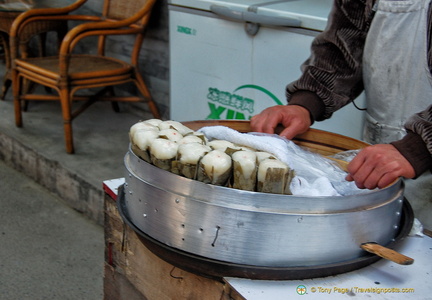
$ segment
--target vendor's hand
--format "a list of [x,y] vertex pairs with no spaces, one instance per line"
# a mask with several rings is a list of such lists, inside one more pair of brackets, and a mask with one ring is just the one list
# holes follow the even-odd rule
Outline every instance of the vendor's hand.
[[346,178],[349,181],[355,181],[357,187],[370,189],[379,188],[383,188],[387,186],[399,177],[411,178],[415,177],[415,172],[413,167],[399,151],[392,144],[379,144],[367,147],[360,151],[348,166],[349,173]]
[[250,123],[252,131],[268,133],[272,134],[275,132],[275,128],[280,124],[286,128],[279,135],[291,139],[297,135],[306,132],[311,125],[311,121],[309,111],[303,107],[296,105],[279,105],[277,106],[270,107],[264,110],[259,114],[252,117]]

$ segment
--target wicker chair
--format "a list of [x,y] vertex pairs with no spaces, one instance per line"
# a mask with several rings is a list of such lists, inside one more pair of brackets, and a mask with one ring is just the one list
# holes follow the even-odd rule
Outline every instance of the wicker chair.
[[[47,32],[51,31],[56,32],[59,40],[63,39],[67,31],[67,22],[41,20],[37,22],[33,22],[22,31],[20,33],[20,49],[22,57],[29,57],[29,52],[28,43],[35,35],[40,39],[39,43],[38,56],[45,56],[45,41]],[[0,99],[4,100],[11,83],[11,60],[9,40],[9,34],[14,20],[23,12],[9,11],[0,11],[0,43],[3,47],[6,70],[3,80],[3,84],[1,92]]]
[[[16,126],[22,127],[22,112],[21,101],[48,100],[60,101],[64,126],[65,141],[67,153],[74,153],[72,126],[72,120],[92,104],[97,101],[127,102],[146,101],[154,117],[160,119],[160,114],[138,69],[138,58],[151,10],[156,0],[136,0],[132,1],[116,0],[105,0],[102,16],[64,15],[64,10],[72,11],[83,4],[86,0],[80,0],[66,8],[60,9],[55,13],[39,10],[34,10],[20,16],[14,24],[11,34],[12,54],[18,57],[19,53],[17,46],[19,33],[25,25],[34,20],[75,20],[86,21],[73,28],[67,33],[60,46],[59,57],[17,58],[13,60],[12,75]],[[135,35],[135,41],[129,62],[105,56],[105,43],[107,35]],[[97,54],[73,54],[73,49],[81,39],[92,36],[98,36]],[[57,91],[57,95],[26,94],[23,85],[23,79],[32,81]],[[115,96],[113,86],[133,81],[143,97],[135,96]],[[85,89],[86,93],[98,88],[98,92],[91,95],[75,94],[79,90]],[[73,109],[72,102],[83,101],[79,107]]]

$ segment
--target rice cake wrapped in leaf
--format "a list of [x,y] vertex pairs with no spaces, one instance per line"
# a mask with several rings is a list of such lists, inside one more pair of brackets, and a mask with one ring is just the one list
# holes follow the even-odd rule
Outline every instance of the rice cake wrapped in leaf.
[[230,156],[220,150],[213,150],[208,153],[200,160],[198,169],[197,180],[207,183],[225,186],[227,182],[231,175],[232,167],[232,160]]
[[148,129],[140,129],[136,131],[135,132],[132,138],[131,147],[133,152],[141,158],[146,161],[150,163],[151,163],[150,155],[149,152],[149,148],[153,141],[159,137],[159,132],[155,130],[147,128]]
[[201,145],[205,144],[205,140],[200,136],[190,134],[190,135],[185,136],[177,142],[180,144],[194,143],[203,144]]
[[261,163],[264,159],[273,158],[271,159],[276,159],[276,157],[272,154],[268,152],[262,151],[258,151],[256,152],[257,158],[257,164]]
[[228,141],[224,140],[213,140],[207,143],[207,145],[211,147],[214,150],[220,150],[224,152],[225,152],[227,148],[235,149],[235,145],[232,143]]
[[172,141],[176,142],[182,139],[183,137],[183,135],[176,130],[171,128],[167,129],[163,129],[159,131],[159,137],[168,139]]
[[172,167],[172,162],[177,158],[178,145],[177,143],[168,139],[162,138],[158,138],[153,141],[150,147],[149,152],[150,152],[151,162],[156,166],[167,171],[171,171]]
[[203,142],[203,144],[207,144],[208,142],[208,140],[206,136],[202,133],[197,131],[193,131],[192,133],[189,133],[184,136],[195,136],[200,138]]
[[134,124],[130,127],[129,134],[130,143],[131,142],[133,142],[133,137],[136,131],[141,130],[150,130],[159,131],[159,129],[158,127],[145,122],[144,120],[143,122],[139,122]]
[[287,180],[286,181],[285,187],[284,194],[291,195],[292,195],[292,192],[290,188],[291,184],[292,181],[295,176],[296,175],[294,170],[292,169],[290,169]]
[[263,160],[258,166],[257,179],[257,191],[265,193],[286,194],[291,194],[289,187],[291,181],[293,176],[293,172],[286,164],[279,160],[275,159],[268,158]]
[[211,148],[205,145],[198,143],[188,143],[184,144],[180,144],[178,148],[177,166],[180,174],[188,178],[193,179],[197,179],[197,174],[198,166],[200,159],[206,154],[211,151]]
[[256,152],[257,150],[251,147],[243,145],[235,144],[234,145],[234,149],[236,149],[244,151],[251,151]]
[[250,191],[255,191],[256,187],[257,173],[257,163],[256,165],[257,158],[256,153],[252,151],[246,150],[240,150],[242,151],[237,151],[232,154],[233,166],[233,176],[232,180],[233,184],[232,187],[238,189]]
[[150,124],[154,126],[159,127],[159,124],[163,122],[162,120],[158,119],[148,119],[142,122],[149,124]]
[[174,129],[184,136],[193,132],[194,131],[181,123],[177,121],[169,120],[168,120],[160,123],[159,122],[158,128],[159,126],[160,130],[167,129]]

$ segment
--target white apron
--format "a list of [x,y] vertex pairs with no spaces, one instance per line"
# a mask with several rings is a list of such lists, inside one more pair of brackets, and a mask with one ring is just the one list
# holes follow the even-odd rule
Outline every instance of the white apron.
[[[364,132],[364,140],[372,144],[387,143],[400,139],[405,135],[404,124],[409,117],[418,112],[423,110],[432,103],[432,80],[427,61],[427,37],[428,11],[430,0],[406,0],[402,1],[388,0],[380,0],[366,40],[363,61],[363,72],[367,107],[367,111]],[[413,207],[416,217],[428,228],[432,228],[432,175],[428,172],[416,180],[406,180],[405,195]]]

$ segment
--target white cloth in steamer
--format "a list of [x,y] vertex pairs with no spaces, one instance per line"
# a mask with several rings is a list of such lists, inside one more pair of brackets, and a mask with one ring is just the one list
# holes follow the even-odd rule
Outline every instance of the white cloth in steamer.
[[293,142],[280,136],[260,133],[241,133],[233,129],[223,126],[210,126],[199,129],[209,140],[215,139],[222,140],[226,140],[236,144],[243,145],[254,149],[271,153],[294,170],[296,174],[291,183],[290,189],[294,195],[303,196],[336,196],[353,194],[362,192],[362,190],[358,189],[353,182],[347,182],[345,179],[346,173],[339,168],[330,160],[318,154],[308,151],[300,147]]

